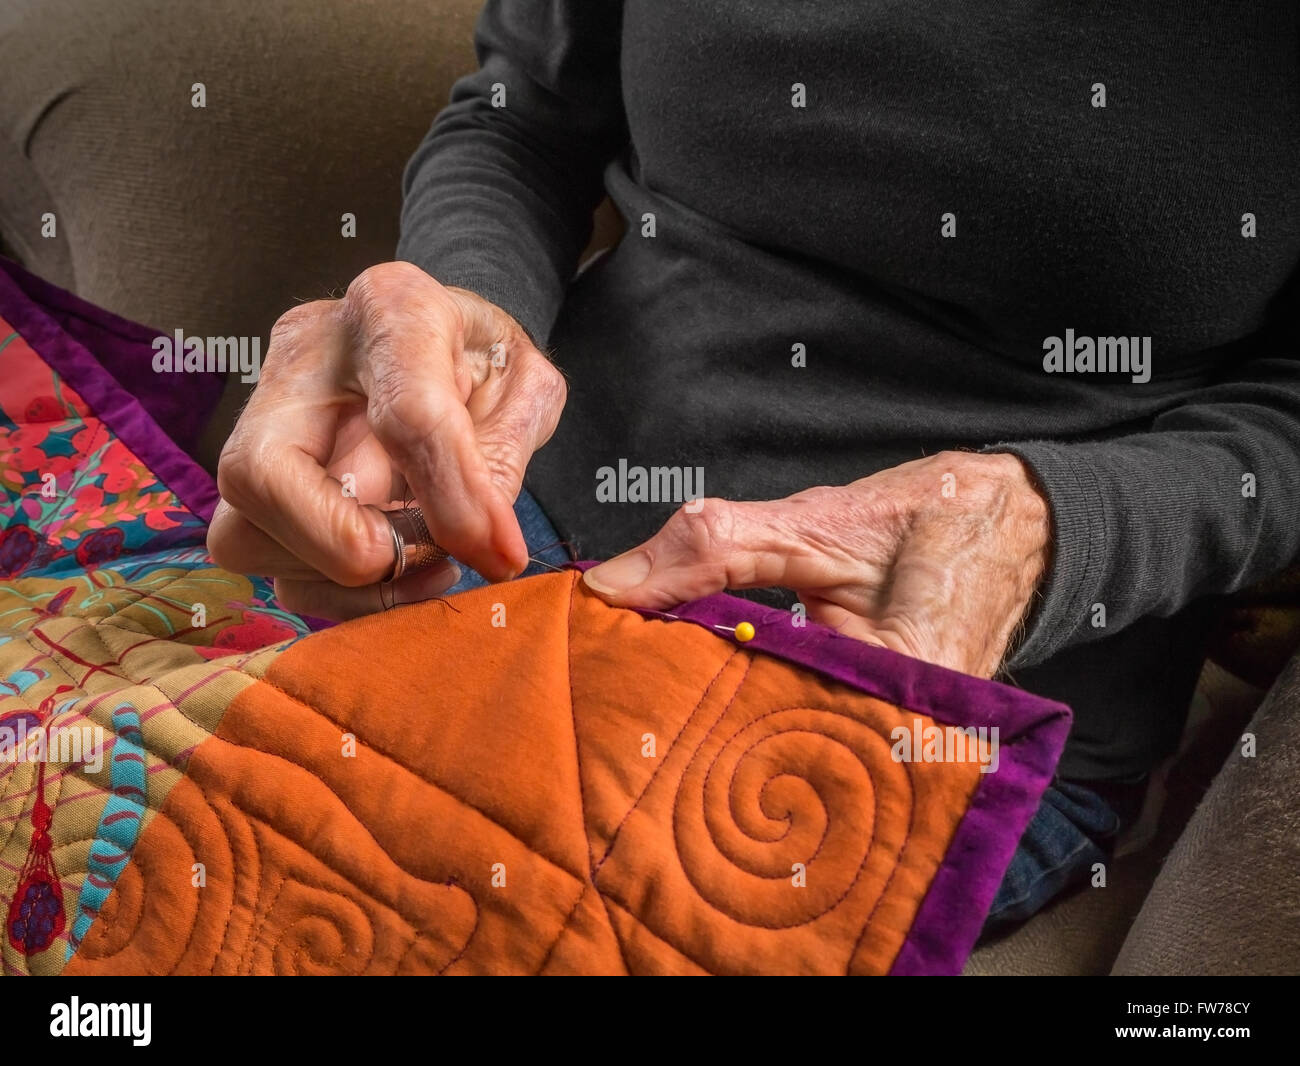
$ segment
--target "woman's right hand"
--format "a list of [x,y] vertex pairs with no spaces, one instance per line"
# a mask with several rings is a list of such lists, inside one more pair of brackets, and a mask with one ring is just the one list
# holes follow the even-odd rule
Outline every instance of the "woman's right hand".
[[[379,584],[392,569],[394,555],[389,526],[379,509],[409,496],[421,506],[433,537],[451,554],[492,581],[516,576],[527,564],[528,552],[513,509],[530,456],[554,433],[568,392],[562,376],[507,313],[471,292],[442,285],[414,265],[394,261],[369,268],[355,279],[341,300],[308,303],[283,314],[273,329],[259,381],[222,453],[218,470],[220,501],[209,530],[208,549],[219,565],[238,572],[271,576],[285,609],[340,620],[382,609]],[[394,581],[390,602],[413,603],[445,591],[457,578],[453,565]]]

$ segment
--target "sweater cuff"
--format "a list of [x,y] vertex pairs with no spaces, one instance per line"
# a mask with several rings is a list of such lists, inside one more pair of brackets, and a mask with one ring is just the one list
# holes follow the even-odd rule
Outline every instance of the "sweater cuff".
[[1011,671],[1045,661],[1074,640],[1081,629],[1090,625],[1093,605],[1099,600],[1111,538],[1105,498],[1096,475],[1086,462],[1079,462],[1069,445],[1045,441],[990,444],[981,452],[1014,454],[1024,462],[1050,506],[1052,525],[1052,557],[1037,600],[1029,614],[1021,637],[1004,664]]

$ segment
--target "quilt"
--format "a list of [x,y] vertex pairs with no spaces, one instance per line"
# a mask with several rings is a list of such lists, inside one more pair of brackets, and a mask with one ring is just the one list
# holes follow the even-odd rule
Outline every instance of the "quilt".
[[268,581],[218,569],[203,549],[216,486],[185,453],[217,395],[210,377],[151,373],[153,330],[112,316],[0,260],[0,905],[4,974],[940,974],[960,971],[1011,855],[1057,762],[1069,725],[1069,709],[996,682],[978,680],[851,640],[784,612],[723,594],[680,607],[670,619],[611,607],[586,591],[576,567],[326,627],[278,608]]

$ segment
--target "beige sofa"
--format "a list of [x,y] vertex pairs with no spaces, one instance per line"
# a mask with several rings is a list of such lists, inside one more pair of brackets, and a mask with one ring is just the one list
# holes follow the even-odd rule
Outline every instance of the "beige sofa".
[[[460,73],[473,67],[472,26],[481,0],[211,0],[199,5],[163,0],[5,0],[0,15],[0,244],[32,270],[112,310],[171,332],[266,337],[278,314],[294,303],[339,293],[364,266],[391,258],[396,239],[402,167]],[[1208,664],[1182,752],[1159,776],[1144,820],[1112,865],[1106,889],[1087,889],[1059,902],[1004,941],[979,948],[969,963],[969,973],[1294,972],[1300,969],[1300,803],[1295,794],[1300,736],[1300,662],[1295,660],[1249,727],[1258,735],[1259,757],[1243,761],[1235,745],[1265,691]],[[244,395],[231,387],[204,441],[201,458],[210,468]],[[593,248],[617,238],[620,226],[606,207],[598,218]],[[343,236],[343,214],[356,216],[356,236]],[[46,213],[56,216],[55,236],[41,235]],[[206,107],[191,106],[200,82]]]

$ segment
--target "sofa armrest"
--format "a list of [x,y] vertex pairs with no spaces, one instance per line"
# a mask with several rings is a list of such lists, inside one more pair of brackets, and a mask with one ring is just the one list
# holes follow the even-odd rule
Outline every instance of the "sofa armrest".
[[1244,755],[1241,742],[1230,755],[1168,857],[1130,931],[1112,971],[1121,975],[1185,975],[1292,974],[1300,972],[1300,781],[1300,655],[1292,658],[1247,726],[1244,735],[1254,738],[1254,756]]
[[[287,0],[258,4],[235,0],[179,4],[171,0],[4,0],[0,31],[0,233],[27,268],[113,311],[171,334],[266,337],[279,314],[296,303],[336,294],[367,266],[392,258],[397,241],[403,167],[461,74],[474,68],[473,27],[482,0]],[[193,107],[194,84],[204,84],[205,107]],[[355,215],[355,237],[344,235],[343,213]],[[55,215],[55,236],[44,235],[42,215]]]

